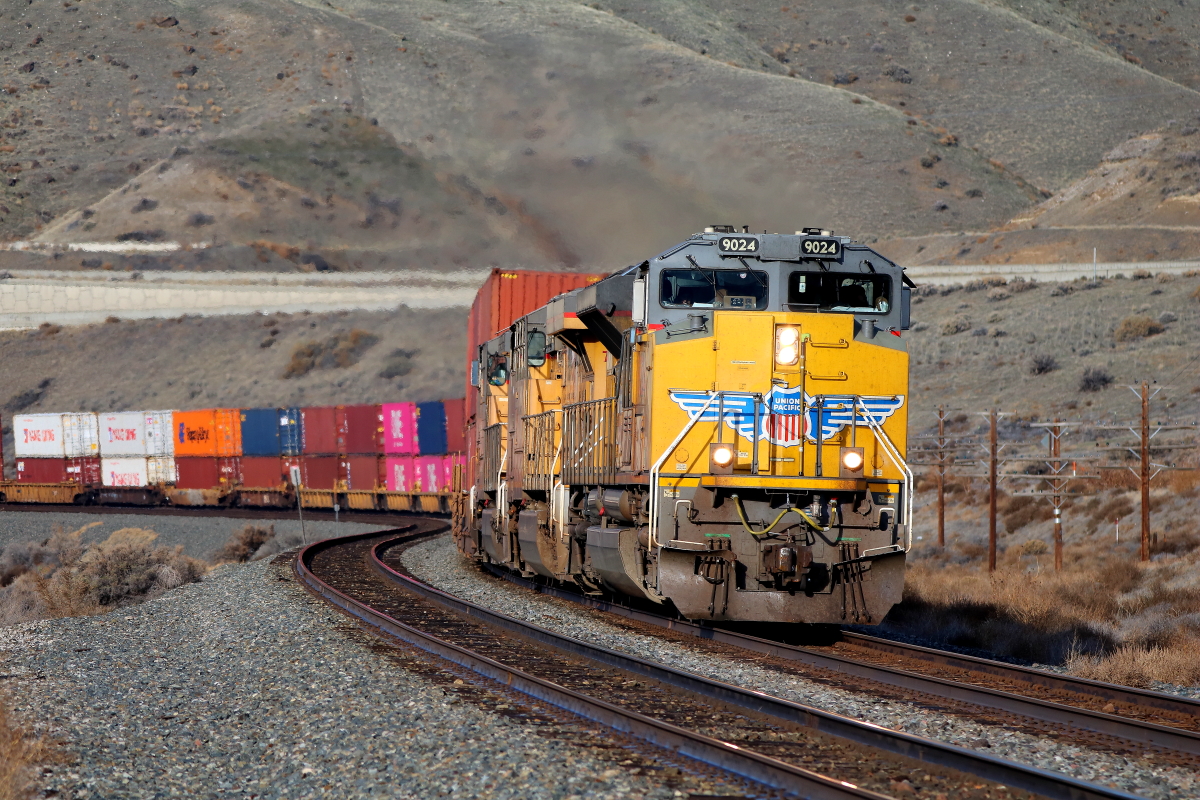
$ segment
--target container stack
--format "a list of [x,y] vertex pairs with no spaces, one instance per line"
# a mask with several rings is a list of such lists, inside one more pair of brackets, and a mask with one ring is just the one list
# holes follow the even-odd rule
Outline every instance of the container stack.
[[416,492],[415,469],[414,459],[419,453],[417,431],[417,408],[415,403],[392,403],[381,406],[382,411],[384,434],[384,486],[387,492]]
[[77,413],[44,413],[13,416],[13,424],[17,479],[19,483],[41,484],[62,483],[95,484],[101,480],[101,461],[99,451],[99,433],[97,415],[89,412]]
[[336,438],[339,458],[338,467],[338,478],[344,491],[376,492],[384,485],[385,451],[384,443],[385,435],[381,405],[335,406]]
[[240,415],[242,450],[240,462],[240,482],[242,486],[270,490],[284,489],[289,481],[290,467],[298,464],[302,445],[302,417],[300,407],[242,409]]
[[173,418],[173,411],[145,411],[141,412],[118,412],[99,415],[99,451],[101,459],[101,485],[108,487],[142,487],[164,484],[175,484],[177,479],[173,441],[170,435]]
[[173,413],[174,454],[177,473],[176,487],[180,489],[210,490],[215,489],[230,489],[238,483],[240,476],[240,459],[242,452],[240,409],[205,409],[196,411],[177,411]]

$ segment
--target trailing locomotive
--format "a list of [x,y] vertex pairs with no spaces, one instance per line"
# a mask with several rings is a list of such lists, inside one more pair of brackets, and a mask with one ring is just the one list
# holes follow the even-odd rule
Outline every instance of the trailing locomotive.
[[868,247],[815,228],[780,236],[714,225],[654,258],[553,298],[478,345],[469,367],[468,484],[455,509],[455,539],[460,552],[533,576],[668,605],[692,620],[877,624],[901,597],[910,532],[912,475],[905,461],[909,356],[901,333],[909,328],[910,282],[901,268]]

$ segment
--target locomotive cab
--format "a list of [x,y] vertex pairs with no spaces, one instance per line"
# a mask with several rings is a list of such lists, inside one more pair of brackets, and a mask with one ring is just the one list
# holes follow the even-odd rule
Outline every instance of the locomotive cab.
[[556,298],[480,349],[479,365],[496,364],[504,345],[505,388],[480,379],[480,443],[478,552],[531,575],[575,583],[586,591],[618,593],[672,606],[687,618],[742,621],[878,623],[900,597],[910,533],[912,476],[905,462],[908,380],[906,341],[910,285],[901,268],[869,248],[812,228],[791,235],[738,233],[716,225],[654,258]]

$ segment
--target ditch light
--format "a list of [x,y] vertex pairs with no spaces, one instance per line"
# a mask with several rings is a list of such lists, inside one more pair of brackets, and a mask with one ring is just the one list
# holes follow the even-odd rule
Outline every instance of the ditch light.
[[731,445],[723,443],[710,444],[709,455],[709,470],[710,474],[728,475],[733,473],[734,459],[735,453]]
[[840,450],[840,476],[846,478],[854,478],[862,476],[865,459],[865,453],[864,448],[858,447],[842,447]]

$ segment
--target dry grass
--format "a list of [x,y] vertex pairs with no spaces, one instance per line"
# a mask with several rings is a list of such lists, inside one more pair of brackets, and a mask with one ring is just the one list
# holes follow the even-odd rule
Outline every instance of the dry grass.
[[59,763],[64,760],[60,751],[48,739],[36,735],[27,728],[22,726],[14,719],[6,698],[0,695],[0,800],[24,800],[34,796],[34,781],[38,766],[53,763]]
[[1200,682],[1200,536],[1178,535],[1157,544],[1154,551],[1165,555],[1145,565],[1122,553],[1109,553],[1081,545],[1066,548],[1065,569],[1058,573],[1042,565],[1049,547],[1035,539],[1001,552],[997,571],[989,576],[982,566],[965,566],[937,556],[913,564],[909,571],[904,600],[888,617],[884,627],[944,645],[968,648],[1031,662],[1064,665],[1076,674],[1110,682],[1142,686],[1158,681],[1194,685]]

